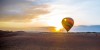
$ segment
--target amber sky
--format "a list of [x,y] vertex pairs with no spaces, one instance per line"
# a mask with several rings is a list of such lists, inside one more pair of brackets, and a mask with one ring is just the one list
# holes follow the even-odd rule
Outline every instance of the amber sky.
[[18,28],[22,29],[20,28],[38,27],[51,26],[60,27],[61,25],[61,20],[65,17],[69,17],[73,18],[75,22],[75,26],[80,25],[100,25],[100,0],[0,0],[0,29],[5,29],[9,28],[14,29],[14,28]]

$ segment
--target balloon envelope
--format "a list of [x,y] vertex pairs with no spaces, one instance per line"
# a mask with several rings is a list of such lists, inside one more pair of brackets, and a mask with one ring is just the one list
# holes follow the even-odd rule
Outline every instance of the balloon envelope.
[[72,18],[68,17],[67,17],[63,19],[62,22],[63,27],[65,28],[67,32],[71,29],[74,23],[74,20]]

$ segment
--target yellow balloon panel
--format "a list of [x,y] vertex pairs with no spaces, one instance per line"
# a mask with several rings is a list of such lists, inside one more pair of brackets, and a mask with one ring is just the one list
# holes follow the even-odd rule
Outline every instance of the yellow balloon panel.
[[74,20],[71,18],[67,17],[63,19],[62,22],[63,27],[67,30],[65,31],[69,31],[72,27],[74,23]]

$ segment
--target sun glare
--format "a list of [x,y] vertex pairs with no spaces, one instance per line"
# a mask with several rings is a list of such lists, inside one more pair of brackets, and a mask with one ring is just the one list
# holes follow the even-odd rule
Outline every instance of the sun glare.
[[49,18],[51,19],[47,21],[48,25],[51,26],[55,27],[55,32],[61,32],[59,31],[63,28],[62,25],[61,20],[62,22],[62,18],[57,18],[56,15],[54,19],[54,17]]
[[[66,14],[64,14],[67,11],[65,10],[67,7],[65,7],[64,5],[52,5],[51,8],[52,8],[51,12],[47,14],[44,15],[41,15],[38,20],[35,20],[35,21],[39,21],[42,22],[43,24],[47,24],[48,26],[52,26],[55,27],[55,31],[54,32],[60,32],[63,27],[61,22],[63,18],[65,18],[66,17]],[[34,22],[34,20],[31,21]],[[42,21],[44,21],[42,22]],[[68,11],[68,10],[67,10]],[[68,14],[67,15],[68,15]],[[44,22],[44,23],[43,23]]]
[[[46,22],[48,26],[50,26],[55,27],[53,31],[56,32],[61,32],[59,31],[63,28],[62,25],[61,20],[62,22],[62,18],[55,18],[57,17],[53,18],[55,17],[51,17],[48,19],[43,19],[45,20],[43,24],[46,24]],[[30,23],[33,23],[37,21],[38,20],[32,19],[32,22]],[[44,20],[39,20],[42,22]],[[41,19],[42,19],[42,18],[41,17]]]
[[61,32],[59,31],[63,28],[59,27],[56,27],[55,30],[57,32]]

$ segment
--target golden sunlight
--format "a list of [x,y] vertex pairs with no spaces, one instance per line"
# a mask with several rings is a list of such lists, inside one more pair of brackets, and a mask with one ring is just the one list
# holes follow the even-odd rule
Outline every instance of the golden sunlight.
[[62,25],[61,20],[62,22],[62,18],[57,18],[56,15],[54,19],[54,17],[51,17],[51,19],[47,21],[48,25],[51,26],[55,27],[55,32],[61,32],[59,31],[63,28]]
[[[60,32],[63,27],[61,22],[63,18],[67,17],[65,16],[70,16],[70,14],[68,14],[65,12],[71,10],[66,7],[67,6],[61,5],[52,5],[51,8],[52,8],[50,13],[43,15],[37,17],[39,18],[35,19],[32,19],[32,21],[33,23],[37,21],[42,22],[40,23],[48,26],[52,26],[55,27],[55,31],[53,32]],[[67,9],[69,10],[66,10]]]
[[[66,17],[66,14],[62,13],[65,12],[65,9],[61,8],[65,6],[58,5],[60,6],[56,5],[52,5],[52,9],[53,8],[50,13],[43,15],[39,16],[37,20],[34,21],[34,19],[31,21],[34,22],[39,20],[40,21],[44,24],[48,24],[46,25],[55,27],[55,31],[53,32],[60,32],[60,31],[63,27],[61,22],[64,17]],[[42,22],[42,21],[43,21],[44,22]]]
[[56,27],[55,31],[58,32],[60,32],[61,28],[60,27]]

